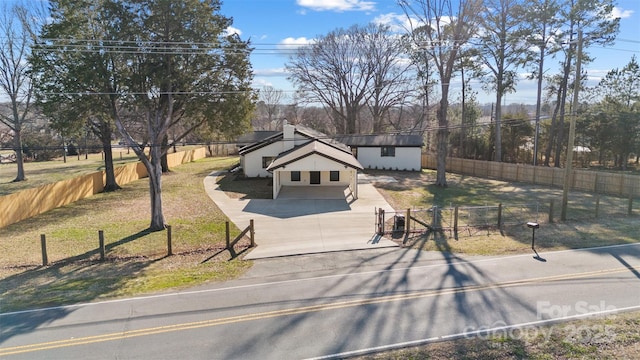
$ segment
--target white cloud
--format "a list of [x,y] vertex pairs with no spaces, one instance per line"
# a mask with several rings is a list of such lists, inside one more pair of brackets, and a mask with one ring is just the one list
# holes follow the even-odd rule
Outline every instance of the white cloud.
[[339,12],[346,11],[369,11],[375,9],[375,2],[362,0],[296,0],[297,4],[302,7],[317,11],[335,11]]
[[[283,68],[269,68],[265,69],[255,69],[253,74],[257,77],[272,77],[287,76],[288,72]],[[264,81],[266,80],[261,80]]]
[[305,45],[313,44],[316,41],[313,39],[307,39],[306,37],[302,37],[296,38],[289,37],[284,39],[278,44],[278,48],[282,50],[292,50]]
[[254,79],[253,83],[253,87],[256,88],[262,88],[268,86],[273,86],[273,84],[265,79]]
[[242,31],[240,29],[230,26],[225,29],[225,33],[228,37],[228,35],[237,34],[239,37],[242,33]]
[[635,12],[632,10],[625,10],[621,8],[617,7],[614,7],[611,16],[614,18],[629,18]]
[[[380,15],[374,18],[372,22],[376,24],[389,26],[390,30],[397,33],[405,33],[409,32],[412,27],[411,22],[407,16],[403,14],[389,13]],[[415,28],[416,21],[414,18],[413,22]]]

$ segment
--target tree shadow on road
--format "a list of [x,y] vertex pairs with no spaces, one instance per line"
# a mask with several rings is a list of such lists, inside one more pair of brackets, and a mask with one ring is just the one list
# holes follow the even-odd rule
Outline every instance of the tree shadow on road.
[[[330,284],[316,289],[300,299],[292,300],[292,304],[309,303],[353,303],[347,328],[342,328],[322,354],[338,354],[352,350],[354,337],[367,346],[373,347],[383,345],[400,332],[410,329],[414,323],[421,329],[426,324],[433,324],[421,337],[426,338],[441,336],[437,322],[447,313],[451,324],[443,324],[448,328],[454,328],[461,333],[467,328],[476,329],[493,325],[497,319],[507,324],[513,321],[503,307],[501,301],[510,302],[512,306],[527,312],[535,312],[535,306],[524,302],[512,293],[498,286],[482,288],[485,284],[495,284],[497,280],[474,263],[452,253],[448,238],[438,231],[433,231],[422,241],[436,241],[439,251],[428,254],[430,261],[425,261],[425,253],[407,248],[399,248],[393,252],[378,253],[362,260],[360,264],[348,270],[346,274],[338,272]],[[244,339],[242,346],[221,355],[226,358],[235,358],[243,355],[259,352],[262,346],[275,346],[281,337],[295,332],[298,327],[302,328],[308,320],[315,319],[314,324],[323,323],[334,315],[328,313],[319,317],[316,311],[300,313],[284,317],[278,322],[276,327]],[[371,269],[379,260],[384,264],[383,258],[393,258],[380,269]],[[356,274],[360,279],[356,286],[346,280]],[[410,302],[423,302],[425,307],[405,306]],[[322,332],[334,331],[329,327]],[[361,334],[368,334],[364,340]],[[424,275],[416,277],[416,272]]]

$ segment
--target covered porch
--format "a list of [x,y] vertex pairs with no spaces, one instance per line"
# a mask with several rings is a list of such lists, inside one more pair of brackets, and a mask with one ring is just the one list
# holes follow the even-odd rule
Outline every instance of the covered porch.
[[292,170],[285,169],[273,171],[273,198],[304,199],[345,199],[350,197],[355,200],[358,196],[357,170],[341,166],[341,170],[318,171]]
[[[302,199],[308,199],[312,196],[327,196],[331,193],[334,197],[342,194],[343,199],[351,195],[354,200],[358,198],[358,181],[357,172],[363,168],[354,156],[349,152],[318,140],[314,140],[285,152],[281,154],[268,166],[267,171],[271,172],[273,177],[273,199],[278,198],[283,188],[287,190],[290,197],[295,196]],[[326,191],[319,191],[314,188],[326,188]]]

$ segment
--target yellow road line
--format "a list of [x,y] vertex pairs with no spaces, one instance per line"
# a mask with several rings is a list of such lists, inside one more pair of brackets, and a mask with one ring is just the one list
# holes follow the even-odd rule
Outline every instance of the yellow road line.
[[605,275],[630,271],[629,267],[617,268],[570,274],[549,276],[484,285],[474,285],[444,290],[431,290],[405,294],[398,294],[362,299],[315,305],[250,314],[234,316],[218,319],[208,320],[163,326],[98,335],[47,342],[4,348],[0,348],[0,356],[11,355],[74,346],[153,335],[170,332],[187,330],[250,321],[307,313],[339,309],[358,306],[408,300],[466,292],[472,292],[500,288],[505,288],[534,283],[549,282]]

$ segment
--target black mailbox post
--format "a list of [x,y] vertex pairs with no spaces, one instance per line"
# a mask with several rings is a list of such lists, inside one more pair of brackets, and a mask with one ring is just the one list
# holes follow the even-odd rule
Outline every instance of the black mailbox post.
[[395,215],[394,218],[394,231],[404,231],[405,227],[405,217],[402,215]]
[[532,230],[532,240],[531,247],[535,252],[535,232],[539,227],[539,223],[535,222],[527,222],[527,227],[531,228]]

